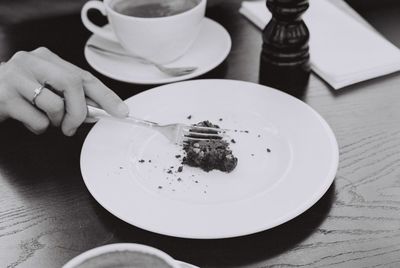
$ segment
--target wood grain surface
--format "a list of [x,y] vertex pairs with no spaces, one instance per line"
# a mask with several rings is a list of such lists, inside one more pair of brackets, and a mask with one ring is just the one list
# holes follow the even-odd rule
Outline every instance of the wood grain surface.
[[[122,242],[142,243],[164,250],[175,258],[205,267],[400,267],[400,73],[394,74],[357,84],[338,91],[333,90],[313,74],[303,100],[319,112],[327,121],[336,135],[340,148],[340,165],[335,181],[323,198],[303,214],[289,222],[270,230],[239,238],[212,240],[197,240],[173,238],[144,231],[119,220],[104,209],[91,197],[82,180],[79,163],[80,151],[90,126],[82,126],[75,137],[69,138],[62,135],[58,129],[52,129],[39,136],[32,134],[17,122],[7,121],[0,124],[0,267],[60,267],[71,258],[91,248],[111,243]],[[17,50],[30,50],[42,45],[48,47],[66,59],[91,71],[125,99],[152,86],[133,85],[117,82],[103,76],[90,69],[83,56],[83,45],[90,34],[82,27],[78,14],[69,16],[31,21],[23,24],[0,26],[0,60],[6,60]],[[208,10],[207,15],[224,25],[232,36],[233,48],[224,64],[200,78],[225,78],[257,82],[261,40],[260,31],[237,13],[241,1],[230,0]],[[384,1],[381,5],[373,4],[365,6],[355,5],[363,16],[385,36],[400,48],[400,6],[398,1]]]

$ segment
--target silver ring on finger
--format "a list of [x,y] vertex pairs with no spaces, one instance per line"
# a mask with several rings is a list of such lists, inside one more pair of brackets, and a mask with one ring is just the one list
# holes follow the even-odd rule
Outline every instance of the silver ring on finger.
[[33,101],[31,101],[34,106],[38,106],[36,104],[36,99],[41,93],[45,87],[45,84],[47,83],[42,83],[44,84],[34,90],[34,94],[32,100]]

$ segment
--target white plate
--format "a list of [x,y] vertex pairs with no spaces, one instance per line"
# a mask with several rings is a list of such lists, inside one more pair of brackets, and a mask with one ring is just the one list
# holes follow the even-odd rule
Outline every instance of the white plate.
[[[161,72],[153,66],[142,63],[134,59],[117,56],[112,56],[95,52],[85,46],[84,54],[89,64],[96,70],[102,74],[109,77],[120,81],[138,84],[162,84],[185,80],[199,76],[215,68],[226,58],[230,51],[231,47],[231,38],[227,31],[219,24],[211,19],[205,18],[198,37],[191,48],[180,58],[166,66],[199,66],[196,71],[187,75],[176,77],[169,76]],[[88,43],[124,53],[124,49],[117,43],[106,40],[96,35],[92,35],[87,42]],[[111,27],[107,25],[103,27]]]
[[[81,157],[81,167],[83,178],[90,192],[101,205],[117,217],[131,224],[146,230],[171,236],[202,239],[235,237],[262,231],[283,223],[299,215],[318,201],[331,185],[338,167],[338,147],[334,134],[322,117],[306,104],[280,91],[252,83],[229,80],[196,80],[161,86],[136,95],[127,100],[132,115],[161,123],[179,122],[194,123],[208,119],[224,128],[233,129],[229,134],[236,142],[230,146],[239,161],[236,169],[229,174],[214,170],[208,173],[196,168],[184,166],[183,172],[176,172],[181,162],[175,155],[182,154],[181,147],[169,143],[163,136],[149,129],[111,121],[100,121],[93,127],[83,146]],[[173,174],[167,174],[172,165]]]

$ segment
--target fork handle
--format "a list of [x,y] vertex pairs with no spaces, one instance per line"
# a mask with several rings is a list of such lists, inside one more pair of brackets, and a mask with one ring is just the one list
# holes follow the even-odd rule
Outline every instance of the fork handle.
[[88,113],[87,111],[87,116],[85,122],[90,123],[96,122],[101,119],[109,119],[125,123],[130,123],[141,126],[149,127],[153,127],[157,126],[157,124],[153,122],[129,116],[125,118],[121,118],[115,117],[109,114],[104,110],[93,106],[87,105]]

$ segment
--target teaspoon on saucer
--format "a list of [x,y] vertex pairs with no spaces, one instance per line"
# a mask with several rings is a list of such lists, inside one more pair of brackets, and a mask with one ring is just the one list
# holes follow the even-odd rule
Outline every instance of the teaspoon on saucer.
[[173,67],[169,67],[162,65],[141,57],[134,55],[119,52],[107,49],[91,44],[87,44],[87,47],[92,50],[100,53],[125,57],[129,57],[140,61],[146,64],[150,64],[154,66],[162,72],[168,75],[173,76],[181,76],[186,75],[192,73],[197,70],[197,67],[191,66]]

